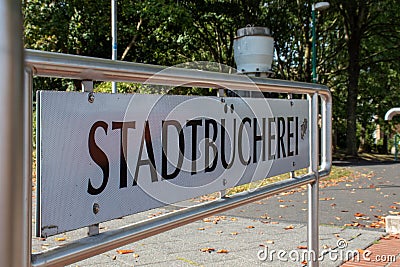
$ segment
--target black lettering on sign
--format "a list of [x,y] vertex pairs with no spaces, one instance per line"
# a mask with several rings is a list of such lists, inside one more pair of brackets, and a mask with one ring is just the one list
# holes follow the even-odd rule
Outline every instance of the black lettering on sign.
[[[140,145],[138,158],[134,177],[133,186],[137,185],[138,176],[139,170],[140,167],[144,165],[148,165],[150,169],[151,179],[152,182],[158,182],[157,175],[155,161],[151,135],[150,131],[149,122],[146,120],[144,124],[144,128]],[[144,143],[146,144],[146,148],[148,156],[148,158],[146,159],[142,159],[142,156]]]
[[288,145],[287,150],[288,157],[289,157],[294,155],[294,151],[291,150],[291,138],[295,137],[294,136],[294,132],[291,131],[291,123],[293,123],[294,119],[293,117],[288,117],[287,120],[287,147]]
[[120,188],[126,188],[127,186],[127,161],[125,155],[126,153],[127,155],[127,136],[128,130],[129,128],[134,129],[135,129],[135,121],[119,122],[112,121],[112,130],[119,129],[121,129],[120,138]]
[[95,137],[95,133],[98,128],[102,128],[107,136],[108,124],[103,121],[96,121],[92,126],[89,133],[88,143],[89,153],[94,162],[100,167],[103,173],[103,178],[102,183],[99,188],[94,188],[89,178],[87,192],[92,195],[97,195],[101,193],[105,188],[108,182],[109,176],[109,161],[106,155],[102,149],[96,144]]
[[242,148],[243,142],[243,138],[242,138],[244,126],[246,122],[251,126],[251,119],[247,117],[246,117],[242,119],[242,120],[239,127],[238,138],[238,150],[239,158],[241,162],[243,165],[247,165],[249,164],[251,160],[251,156],[249,154],[249,158],[246,160],[244,159],[243,154],[243,146]]
[[266,135],[265,131],[266,125],[266,119],[264,118],[262,118],[262,127],[260,130],[261,135],[257,135],[257,129],[258,127],[257,118],[254,118],[253,121],[253,163],[256,163],[257,161],[257,143],[258,141],[262,141],[261,155],[262,161],[265,161],[265,154],[266,140],[265,135]]
[[198,120],[191,120],[187,121],[186,126],[188,127],[192,127],[192,143],[191,147],[192,151],[192,155],[191,162],[192,160],[191,167],[191,175],[193,175],[197,173],[197,168],[196,164],[197,160],[197,149],[198,151],[197,142],[197,126],[202,126],[202,120],[200,119],[196,119]]
[[[181,170],[183,159],[185,147],[184,146],[184,135],[182,129],[182,127],[178,121],[174,120],[167,120],[162,122],[162,169],[161,171],[163,180],[164,179],[172,179],[176,177],[179,173]],[[178,161],[177,165],[175,169],[172,173],[168,174],[167,165],[168,167],[168,130],[169,126],[173,126],[177,131],[179,134],[179,150]]]
[[281,151],[282,153],[282,157],[285,158],[286,156],[284,140],[285,130],[285,121],[284,117],[278,117],[277,120],[277,136],[278,134],[277,146],[278,158],[281,158]]
[[275,134],[272,134],[272,123],[275,123],[275,118],[268,118],[268,160],[272,160],[275,159],[275,154],[272,154],[272,140],[275,140],[276,137]]
[[[211,172],[216,168],[217,164],[218,156],[218,152],[217,147],[215,143],[217,136],[217,123],[215,120],[211,119],[206,119],[205,122],[205,172]],[[209,156],[209,152],[210,146],[212,149],[214,158],[212,163],[210,167],[210,165],[209,160],[210,162]],[[212,126],[213,130],[213,135],[210,141],[210,126]]]
[[[226,160],[225,149],[225,137],[226,133],[225,124],[225,119],[221,119],[221,158],[222,164],[225,169],[230,169],[232,166],[234,162],[236,150],[236,119],[233,119],[233,142],[231,142],[233,149],[232,153],[231,154],[231,160],[228,164]],[[228,135],[228,140],[230,140],[229,137]]]

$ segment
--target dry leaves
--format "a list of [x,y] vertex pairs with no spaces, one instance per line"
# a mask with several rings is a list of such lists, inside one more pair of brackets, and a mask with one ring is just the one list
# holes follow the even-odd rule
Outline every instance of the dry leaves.
[[129,254],[134,252],[134,250],[130,249],[122,249],[120,250],[116,250],[117,253],[122,255],[125,254]]
[[203,248],[199,250],[202,252],[206,252],[210,253],[216,250],[213,248],[206,247],[208,248]]
[[55,240],[60,242],[65,241],[66,241],[66,237],[57,237],[59,238],[55,238]]
[[364,217],[365,215],[365,214],[357,212],[357,213],[354,214],[355,217]]
[[292,225],[288,225],[290,226],[287,226],[283,229],[288,230],[294,229],[294,226]]
[[336,198],[332,197],[327,197],[323,198],[318,199],[321,201],[326,201],[333,200]]
[[400,215],[400,211],[395,211],[397,212],[393,211],[389,211],[388,210],[389,214],[394,215]]
[[217,253],[224,254],[228,253],[228,250],[224,249],[219,249],[221,250],[217,250]]

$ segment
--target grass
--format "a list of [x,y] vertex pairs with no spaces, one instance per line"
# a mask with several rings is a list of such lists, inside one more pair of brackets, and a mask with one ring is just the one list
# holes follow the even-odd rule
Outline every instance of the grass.
[[[278,182],[284,180],[289,179],[290,177],[289,173],[284,174],[268,178],[250,183],[238,186],[232,188],[227,191],[227,195],[233,195],[242,192],[251,190]],[[331,182],[340,181],[345,177],[348,177],[354,173],[350,169],[343,167],[339,167],[333,166],[330,175],[326,177],[321,178],[322,181],[327,181]],[[307,169],[302,169],[295,172],[296,177],[304,175],[307,173]]]

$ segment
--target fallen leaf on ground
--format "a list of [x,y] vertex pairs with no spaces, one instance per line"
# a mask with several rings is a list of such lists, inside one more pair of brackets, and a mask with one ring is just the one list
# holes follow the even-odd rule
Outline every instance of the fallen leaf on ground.
[[389,211],[389,214],[394,215],[400,215],[400,211],[395,211],[397,212],[393,211]]
[[139,258],[139,254],[133,254],[134,259],[135,258]]
[[321,201],[326,201],[333,200],[336,198],[332,197],[327,197],[323,198],[318,199]]
[[287,226],[283,229],[288,230],[294,229],[294,226],[292,225],[288,225],[290,226]]
[[202,252],[208,252],[210,253],[216,250],[213,248],[203,248],[199,250]]
[[198,228],[198,230],[205,230],[205,228],[201,227],[202,228]]
[[280,208],[287,208],[289,206],[287,205],[279,205]]
[[219,249],[221,250],[217,250],[217,253],[224,254],[228,253],[228,250],[224,249]]
[[303,245],[301,245],[296,247],[299,249],[307,249],[307,246]]
[[365,201],[361,200],[357,200],[357,203],[363,203]]
[[274,241],[272,240],[266,240],[266,243],[269,244],[274,244]]
[[236,232],[232,232],[231,235],[238,235],[240,233]]
[[55,238],[55,240],[61,242],[62,241],[66,241],[66,237],[57,237],[59,238]]
[[254,226],[250,225],[250,226],[245,227],[249,229],[256,228]]
[[365,214],[357,212],[357,213],[354,214],[355,217],[361,217],[365,216]]
[[122,250],[117,250],[115,251],[119,254],[127,254],[132,253],[135,251],[131,249],[120,249]]

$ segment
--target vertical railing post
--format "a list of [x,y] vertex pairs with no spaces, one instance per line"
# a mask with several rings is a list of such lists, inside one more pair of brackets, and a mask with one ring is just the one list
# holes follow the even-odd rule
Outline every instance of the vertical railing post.
[[24,118],[24,143],[23,147],[24,151],[24,158],[23,162],[24,166],[23,171],[24,171],[23,175],[24,179],[23,187],[24,205],[24,238],[27,240],[22,249],[25,262],[22,266],[30,266],[31,262],[32,232],[32,142],[33,144],[32,135],[33,126],[32,123],[32,104],[33,82],[33,76],[31,68],[25,68],[24,77],[24,112],[23,110]]
[[0,129],[0,266],[15,267],[25,267],[27,263],[27,259],[28,255],[21,255],[21,247],[24,254],[27,249],[28,240],[31,236],[26,236],[26,216],[24,190],[24,182],[23,178],[25,166],[24,155],[24,127],[23,60],[22,29],[21,1],[9,0],[0,0],[0,91],[0,113],[2,117]]
[[319,192],[318,153],[319,149],[318,148],[319,144],[318,139],[318,94],[314,93],[311,97],[310,102],[310,115],[311,119],[310,126],[310,167],[309,172],[312,172],[316,177],[316,181],[308,185],[308,238],[308,248],[310,257],[307,266],[312,267],[318,267],[319,265],[318,259],[319,255]]

